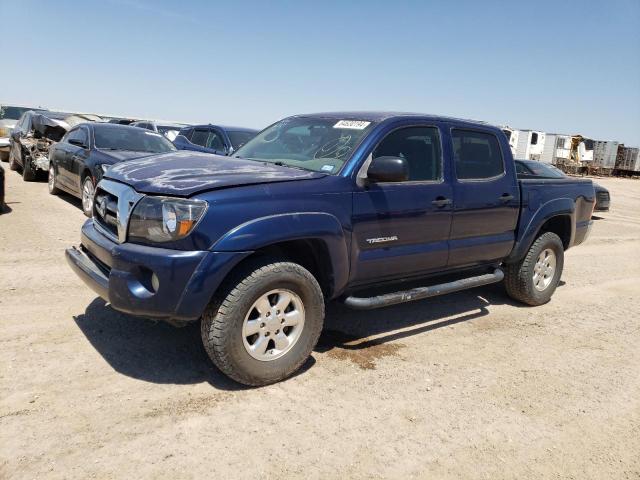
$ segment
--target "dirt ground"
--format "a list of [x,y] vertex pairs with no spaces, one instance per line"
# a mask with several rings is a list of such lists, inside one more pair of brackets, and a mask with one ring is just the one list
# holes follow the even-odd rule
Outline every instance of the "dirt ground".
[[77,201],[67,196],[51,197],[44,183],[24,183],[16,173],[7,171],[7,200],[13,212],[0,216],[0,472],[2,478],[391,478],[547,478],[640,479],[640,180],[598,179],[612,193],[613,211],[599,215],[588,243],[567,252],[563,282],[548,305],[528,309],[509,300],[499,285],[372,312],[355,312],[330,304],[322,341],[301,373],[287,381],[266,388],[246,389],[226,379],[210,364],[200,344],[197,327],[180,329],[117,313],[85,287],[65,263],[64,248],[79,242],[79,230],[84,218]]

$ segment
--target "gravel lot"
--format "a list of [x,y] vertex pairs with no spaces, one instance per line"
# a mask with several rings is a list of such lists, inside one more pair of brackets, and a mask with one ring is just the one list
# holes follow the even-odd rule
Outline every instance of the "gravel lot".
[[322,341],[303,371],[291,380],[266,388],[244,389],[225,378],[210,364],[200,344],[198,328],[179,329],[117,313],[109,308],[76,278],[64,260],[64,248],[79,242],[79,229],[84,219],[77,201],[68,196],[50,197],[45,183],[24,183],[15,172],[7,172],[7,200],[13,212],[0,217],[0,477],[5,478],[319,478],[640,478],[640,181],[613,179],[597,180],[612,192],[613,211],[599,215],[588,243],[567,252],[563,281],[549,305],[530,309],[509,301],[499,285],[372,312],[354,312],[331,304]]

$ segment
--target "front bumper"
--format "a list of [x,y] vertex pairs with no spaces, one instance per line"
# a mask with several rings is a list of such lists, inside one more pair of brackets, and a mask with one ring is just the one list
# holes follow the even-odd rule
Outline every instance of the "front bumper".
[[8,137],[4,137],[0,138],[0,151],[4,151],[8,152],[10,148],[10,141]]
[[198,320],[217,289],[230,270],[251,252],[180,251],[126,243],[118,244],[109,239],[96,230],[91,219],[82,226],[81,247],[66,249],[66,259],[76,274],[101,297],[112,305],[114,309],[130,314],[181,322]]

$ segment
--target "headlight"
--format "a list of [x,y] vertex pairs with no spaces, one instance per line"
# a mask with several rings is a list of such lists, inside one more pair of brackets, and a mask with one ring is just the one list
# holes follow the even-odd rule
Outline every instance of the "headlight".
[[207,203],[199,200],[180,199],[165,197],[155,197],[147,196],[138,202],[131,215],[129,225],[129,240],[145,240],[155,242],[166,242],[178,240],[185,237],[191,232],[203,215],[207,207]]
[[12,129],[4,127],[0,127],[0,137],[9,137]]

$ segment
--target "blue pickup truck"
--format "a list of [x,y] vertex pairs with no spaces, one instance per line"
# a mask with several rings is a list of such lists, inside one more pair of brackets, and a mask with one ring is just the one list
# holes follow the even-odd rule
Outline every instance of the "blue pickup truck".
[[518,179],[507,139],[500,129],[483,123],[417,114],[348,112],[293,116],[269,126],[230,157],[178,151],[119,164],[108,170],[96,189],[93,217],[82,226],[81,245],[65,251],[68,262],[78,275],[116,310],[165,320],[177,325],[200,320],[203,343],[212,361],[223,373],[246,385],[264,385],[284,379],[296,371],[311,354],[323,326],[325,301],[336,300],[356,309],[382,307],[502,281],[509,296],[530,306],[548,302],[560,280],[565,250],[586,240],[594,206],[594,188],[589,180],[566,178]]

